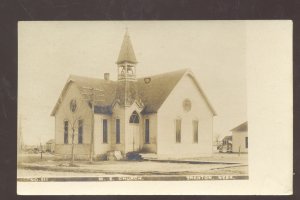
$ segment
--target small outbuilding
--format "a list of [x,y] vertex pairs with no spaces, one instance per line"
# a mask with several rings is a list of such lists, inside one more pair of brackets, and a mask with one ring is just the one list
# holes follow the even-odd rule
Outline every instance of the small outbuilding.
[[232,134],[232,151],[235,152],[247,153],[248,151],[248,126],[247,121],[243,123],[236,127],[231,130]]

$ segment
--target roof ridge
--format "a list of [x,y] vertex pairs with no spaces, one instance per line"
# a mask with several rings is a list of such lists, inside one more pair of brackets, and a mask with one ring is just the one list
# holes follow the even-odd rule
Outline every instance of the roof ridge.
[[[82,76],[70,74],[68,80],[72,80],[72,77],[76,79],[77,78],[88,79],[92,79],[98,81],[105,81],[116,82],[113,80],[107,80],[100,78],[90,77],[86,76]],[[76,81],[75,79],[74,81]]]
[[136,79],[140,79],[147,78],[151,77],[165,75],[170,74],[178,72],[182,72],[180,71],[185,72],[190,71],[190,69],[188,68],[185,68],[177,70],[161,73],[159,74],[155,74],[148,76],[143,76]]
[[[176,70],[173,71],[165,72],[157,74],[149,75],[151,76],[143,76],[136,79],[141,79],[149,77],[158,76],[170,74],[178,72],[184,72],[191,71],[190,68],[184,68]],[[106,79],[91,77],[78,75],[72,74],[70,74],[68,79],[69,81],[72,77],[77,78],[93,79],[98,80],[102,80],[108,81],[107,80],[105,80]],[[116,82],[113,80],[108,80],[109,81],[111,81]]]

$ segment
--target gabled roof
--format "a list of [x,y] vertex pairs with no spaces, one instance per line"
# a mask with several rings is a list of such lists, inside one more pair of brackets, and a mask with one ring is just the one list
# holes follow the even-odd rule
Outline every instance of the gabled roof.
[[81,94],[87,96],[92,94],[92,92],[89,88],[93,88],[97,90],[101,95],[101,97],[97,96],[95,98],[95,110],[103,109],[98,107],[106,107],[110,106],[115,96],[117,83],[114,81],[86,77],[71,75],[70,76],[58,100],[50,116],[54,116],[70,84],[70,83],[74,83],[78,88]]
[[[216,115],[216,113],[191,72],[187,69],[185,69],[141,78],[137,80],[138,95],[144,104],[143,113],[156,113],[163,103],[177,84],[185,74],[191,77],[194,81],[196,85],[213,114]],[[53,116],[54,116],[60,104],[61,100],[64,96],[67,89],[71,82],[75,84],[78,88],[82,95],[91,93],[92,91],[84,88],[94,88],[101,91],[103,95],[98,99],[99,101],[95,102],[95,113],[112,113],[112,105],[116,96],[117,82],[118,81],[114,81],[99,79],[77,76],[71,75],[68,80],[66,85],[63,90],[58,101],[51,114]],[[144,81],[146,79],[150,80],[150,82]]]
[[[145,106],[144,110],[142,111],[145,113],[152,113],[157,112],[157,111],[169,95],[173,89],[188,69],[182,69],[184,70],[180,70],[151,76],[140,78],[138,80],[138,89],[139,95],[141,99]],[[148,83],[145,82],[145,79],[150,79],[150,82]]]
[[128,31],[126,31],[120,51],[117,62],[115,63],[119,64],[125,62],[133,63],[137,63],[137,61],[135,55],[130,38]]
[[236,127],[231,130],[232,131],[247,131],[248,130],[248,126],[247,121],[243,123]]
[[[174,71],[157,75],[140,78],[138,80],[138,91],[141,99],[145,106],[143,112],[144,113],[154,113],[158,111],[158,110],[167,98],[171,92],[184,75],[188,75],[192,78],[203,97],[208,106],[214,115],[216,115],[215,111],[209,102],[202,89],[201,89],[199,84],[192,73],[189,69],[182,69],[180,70]],[[150,79],[150,83],[146,83],[145,79]]]
[[81,94],[90,95],[92,94],[92,91],[87,88],[92,88],[96,89],[95,92],[96,96],[95,97],[95,106],[110,106],[115,97],[116,91],[117,82],[115,81],[100,79],[86,77],[71,75],[69,79],[73,81],[79,89],[81,93]]

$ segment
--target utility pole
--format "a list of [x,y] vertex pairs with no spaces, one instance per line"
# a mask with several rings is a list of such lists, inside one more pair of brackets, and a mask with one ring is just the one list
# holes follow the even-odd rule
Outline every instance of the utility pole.
[[92,115],[91,130],[91,138],[90,153],[90,162],[93,162],[94,146],[94,91],[92,88],[92,96],[91,94],[92,98],[91,102],[92,106],[91,104],[92,110]]
[[[103,90],[98,89],[90,87],[83,87],[84,90],[86,90],[90,91],[82,94],[85,96],[85,99],[89,100],[90,104],[91,102],[91,115],[92,113],[91,120],[92,118],[91,125],[91,133],[90,150],[89,161],[92,162],[93,162],[94,146],[94,108],[95,102],[101,102],[104,100],[102,99],[96,99],[99,97],[103,97]],[[98,92],[98,94],[95,93]]]

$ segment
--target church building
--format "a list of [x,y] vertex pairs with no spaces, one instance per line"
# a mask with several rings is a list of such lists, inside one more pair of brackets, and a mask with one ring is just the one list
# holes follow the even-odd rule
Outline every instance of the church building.
[[213,123],[213,117],[217,114],[214,110],[192,72],[188,69],[184,69],[140,78],[136,72],[138,64],[128,32],[126,31],[116,64],[118,75],[117,80],[110,80],[109,74],[105,73],[103,79],[70,75],[51,114],[55,119],[55,151],[56,155],[70,156],[73,148],[75,158],[97,157],[105,154],[109,151],[120,151],[124,154],[133,151],[158,154],[156,156],[177,157],[189,157],[208,156],[212,155]]

